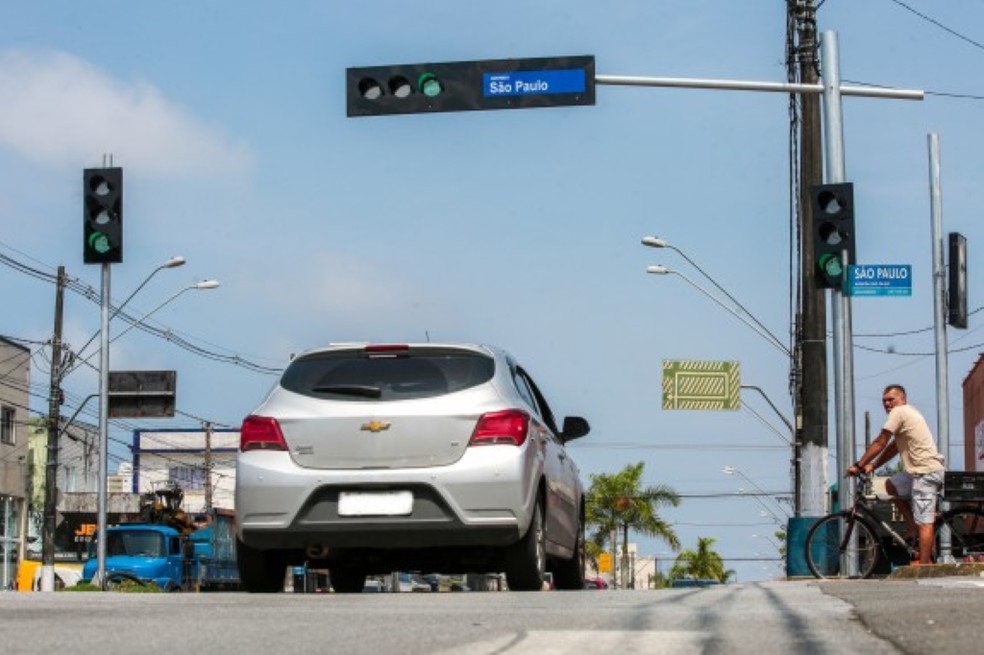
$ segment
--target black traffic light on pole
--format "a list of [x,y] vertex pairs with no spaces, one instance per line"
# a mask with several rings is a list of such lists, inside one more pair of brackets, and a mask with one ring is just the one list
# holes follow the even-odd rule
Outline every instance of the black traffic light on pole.
[[122,167],[83,169],[83,247],[84,263],[89,264],[122,263],[123,247],[122,208]]
[[811,194],[814,230],[814,260],[816,264],[815,279],[819,288],[845,289],[847,281],[847,269],[844,263],[843,252],[847,252],[847,264],[856,264],[855,241],[855,225],[853,191],[853,183],[840,183],[838,184],[823,184],[812,187]]
[[593,56],[558,57],[410,64],[350,68],[346,70],[347,115],[351,117],[402,114],[583,105],[595,105],[595,62]]
[[967,240],[962,234],[954,232],[948,235],[948,248],[949,252],[947,298],[948,324],[956,328],[966,329],[968,324],[967,273]]

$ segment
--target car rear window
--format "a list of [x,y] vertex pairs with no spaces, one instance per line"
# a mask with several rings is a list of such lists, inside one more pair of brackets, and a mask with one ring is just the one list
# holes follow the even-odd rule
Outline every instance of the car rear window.
[[494,371],[494,359],[478,352],[443,349],[412,349],[400,351],[371,352],[361,349],[315,353],[297,358],[286,369],[281,380],[281,386],[290,391],[312,397],[359,401],[382,401],[428,398],[459,391],[482,384],[492,378]]

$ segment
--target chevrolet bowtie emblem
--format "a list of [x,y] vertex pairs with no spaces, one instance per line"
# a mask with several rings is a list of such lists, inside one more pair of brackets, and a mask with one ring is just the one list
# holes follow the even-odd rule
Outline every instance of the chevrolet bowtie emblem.
[[391,423],[375,420],[370,421],[370,422],[362,424],[360,429],[363,431],[368,431],[376,433],[390,429]]

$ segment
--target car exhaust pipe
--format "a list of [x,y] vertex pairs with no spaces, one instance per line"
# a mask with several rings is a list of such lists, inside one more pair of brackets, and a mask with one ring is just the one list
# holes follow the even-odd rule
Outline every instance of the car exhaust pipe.
[[305,552],[308,558],[311,559],[317,560],[326,558],[328,554],[328,548],[321,544],[312,544],[307,547]]

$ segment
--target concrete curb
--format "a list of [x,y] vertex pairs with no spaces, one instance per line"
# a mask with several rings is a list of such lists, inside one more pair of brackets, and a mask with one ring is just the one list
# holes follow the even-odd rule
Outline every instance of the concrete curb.
[[981,576],[984,572],[984,563],[969,563],[939,564],[912,566],[904,566],[897,568],[889,575],[887,579],[917,579],[962,576]]

